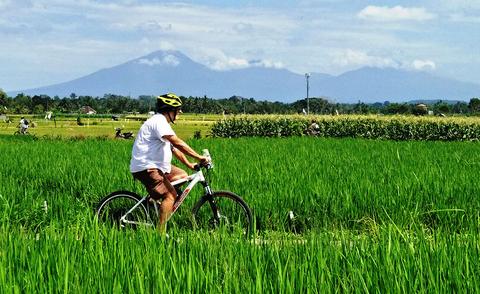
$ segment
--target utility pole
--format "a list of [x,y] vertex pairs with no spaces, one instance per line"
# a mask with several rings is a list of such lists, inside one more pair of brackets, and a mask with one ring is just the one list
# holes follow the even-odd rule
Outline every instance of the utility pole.
[[309,83],[310,73],[305,73],[306,83],[306,90],[307,96],[306,94],[307,106],[307,116],[309,113]]

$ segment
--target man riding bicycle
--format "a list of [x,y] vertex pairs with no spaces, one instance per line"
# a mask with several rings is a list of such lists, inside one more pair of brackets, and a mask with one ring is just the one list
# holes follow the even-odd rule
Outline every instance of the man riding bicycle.
[[185,155],[192,157],[204,165],[209,160],[195,151],[181,139],[177,137],[169,123],[174,123],[181,111],[182,102],[180,98],[174,94],[168,93],[157,97],[156,108],[156,114],[144,122],[137,135],[132,150],[132,157],[130,163],[130,170],[134,178],[142,182],[151,197],[156,200],[162,199],[160,207],[159,230],[162,234],[166,234],[166,223],[170,217],[177,194],[175,188],[169,183],[187,176],[187,172],[171,164],[172,154],[190,169],[194,169],[195,164],[190,162]]
[[19,127],[19,131],[22,135],[23,134],[27,133],[29,125],[29,123],[27,119],[26,119],[22,116],[20,120]]

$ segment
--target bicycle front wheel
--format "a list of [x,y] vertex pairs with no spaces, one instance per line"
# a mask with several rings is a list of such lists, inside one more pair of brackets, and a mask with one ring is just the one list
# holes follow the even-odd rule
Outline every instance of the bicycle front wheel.
[[132,192],[126,191],[116,191],[103,198],[99,203],[96,210],[96,219],[100,222],[113,227],[136,229],[140,227],[145,227],[154,226],[149,216],[148,211],[144,203],[140,203],[141,197]]
[[250,209],[244,200],[234,193],[226,191],[219,191],[209,195],[204,195],[193,208],[193,218],[196,229],[208,231],[223,231],[229,234],[247,236],[252,232],[252,214]]

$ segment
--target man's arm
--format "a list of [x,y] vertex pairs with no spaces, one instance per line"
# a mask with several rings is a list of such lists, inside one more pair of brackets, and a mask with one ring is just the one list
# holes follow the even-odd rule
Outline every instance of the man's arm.
[[195,164],[190,162],[185,155],[185,154],[178,149],[174,147],[172,147],[172,152],[180,162],[181,162],[189,168],[193,170],[195,165]]
[[[164,138],[170,142],[173,146],[183,153],[183,156],[187,155],[191,157],[196,159],[201,162],[205,162],[209,159],[201,155],[200,155],[181,139],[175,135],[170,135],[166,136],[162,136]],[[181,160],[180,157],[179,160]]]

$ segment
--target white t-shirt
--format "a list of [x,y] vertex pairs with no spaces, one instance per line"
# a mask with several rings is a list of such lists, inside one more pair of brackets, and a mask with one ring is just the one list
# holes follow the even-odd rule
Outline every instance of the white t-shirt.
[[175,135],[175,133],[168,122],[165,116],[161,114],[156,114],[144,122],[137,135],[132,150],[132,157],[130,163],[130,170],[132,173],[141,171],[152,168],[157,168],[165,173],[169,173],[171,170],[171,162],[172,158],[171,143],[161,137],[171,135]]
[[26,125],[26,121],[25,119],[21,119],[20,122],[20,127],[23,129],[27,129],[28,127],[27,123]]

